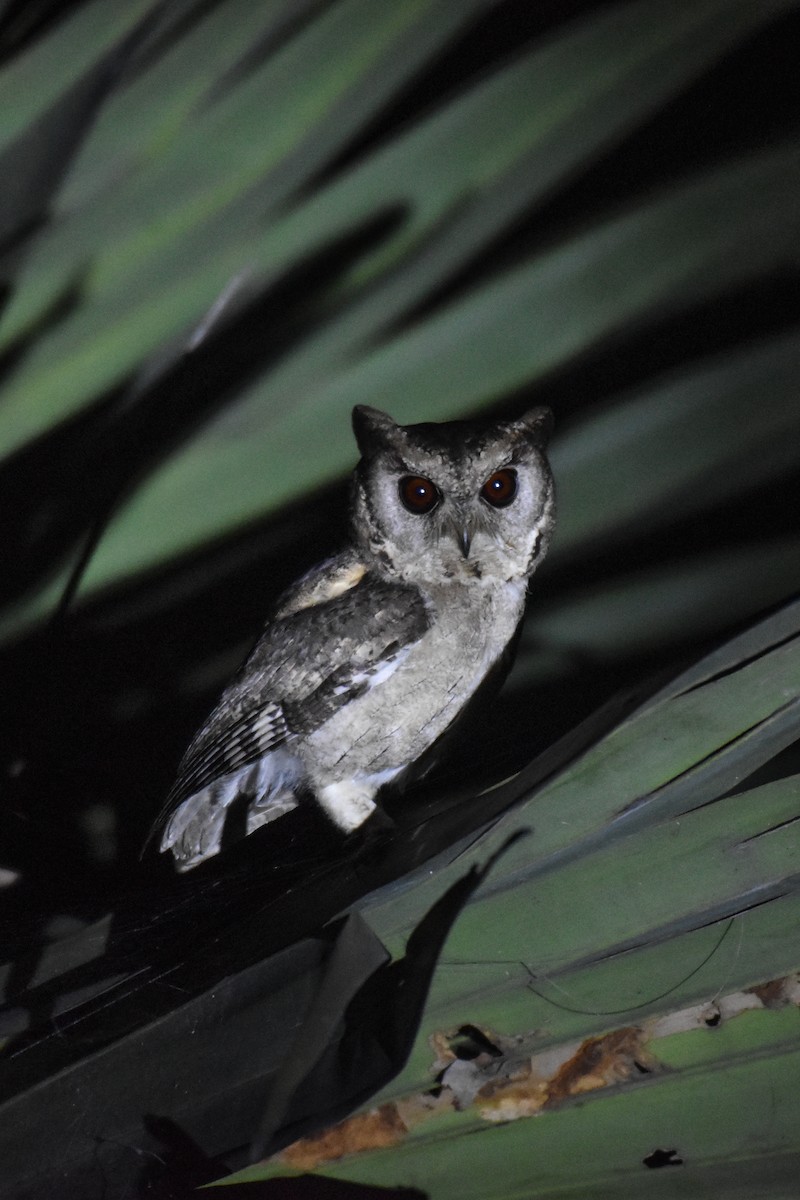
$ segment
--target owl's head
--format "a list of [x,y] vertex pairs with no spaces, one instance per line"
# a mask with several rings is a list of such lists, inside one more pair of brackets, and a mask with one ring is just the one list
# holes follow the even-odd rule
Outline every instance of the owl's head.
[[352,535],[361,552],[377,565],[409,582],[483,581],[489,583],[527,578],[543,558],[553,529],[555,510],[553,478],[544,451],[552,425],[552,413],[540,406],[514,421],[474,420],[399,426],[386,413],[361,405],[353,410],[353,427],[362,457],[353,476]]

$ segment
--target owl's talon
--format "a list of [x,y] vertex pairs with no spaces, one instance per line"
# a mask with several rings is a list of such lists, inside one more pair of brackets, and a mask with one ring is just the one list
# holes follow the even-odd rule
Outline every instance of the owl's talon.
[[361,826],[354,830],[347,836],[346,844],[354,847],[360,856],[378,849],[390,841],[396,830],[396,822],[377,805],[374,811]]
[[374,886],[374,865],[380,862],[383,855],[391,845],[396,829],[396,823],[381,809],[377,807],[375,811],[359,828],[348,835],[344,844],[350,867],[357,879],[366,887]]
[[392,834],[396,829],[396,823],[380,806],[376,805],[375,810],[360,828],[359,832],[363,838],[385,837]]

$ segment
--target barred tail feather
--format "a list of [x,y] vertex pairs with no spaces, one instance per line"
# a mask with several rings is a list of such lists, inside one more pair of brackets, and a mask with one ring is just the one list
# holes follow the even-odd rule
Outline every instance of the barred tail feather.
[[218,778],[182,801],[166,823],[159,847],[161,851],[172,850],[177,871],[185,872],[220,852],[228,812],[234,801],[241,797],[249,798],[246,829],[247,834],[297,807],[296,790],[302,778],[302,766],[295,757],[282,750],[276,750],[235,771]]

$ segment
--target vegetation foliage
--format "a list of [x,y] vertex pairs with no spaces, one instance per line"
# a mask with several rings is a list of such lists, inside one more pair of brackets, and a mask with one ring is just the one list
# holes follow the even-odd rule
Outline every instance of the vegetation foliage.
[[[537,1051],[584,1041],[791,977],[800,967],[797,835],[800,626],[796,488],[800,479],[797,93],[790,51],[800,18],[791,0],[530,4],[515,0],[164,0],[6,4],[0,22],[0,490],[5,546],[0,618],[9,823],[7,910],[13,948],[36,914],[97,918],[109,889],[141,878],[137,851],[188,734],[251,640],[277,591],[342,536],[351,406],[366,401],[407,422],[551,403],[558,423],[552,458],[560,496],[556,545],[535,584],[517,667],[469,755],[436,785],[461,797],[487,786],[492,822],[472,814],[423,869],[370,895],[362,913],[394,955],[443,890],[521,829],[449,936],[408,1067],[379,1097],[386,1104],[430,1088],[431,1043],[469,1025],[495,1037],[530,1036]],[[657,1043],[659,1068],[559,1102],[535,1120],[488,1125],[470,1106],[414,1129],[396,1145],[319,1169],[353,1181],[415,1185],[432,1196],[640,1196],[647,1155],[676,1148],[683,1162],[657,1174],[663,1195],[790,1196],[798,1164],[795,1001],[785,988],[779,1025],[766,1003],[713,1029],[680,1027]],[[623,685],[638,697],[595,744],[550,774],[527,763]]]

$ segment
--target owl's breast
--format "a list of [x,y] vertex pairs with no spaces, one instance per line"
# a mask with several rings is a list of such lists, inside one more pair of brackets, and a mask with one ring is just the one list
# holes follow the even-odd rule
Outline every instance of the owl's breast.
[[477,583],[440,586],[425,596],[434,617],[425,634],[401,653],[393,670],[376,680],[368,690],[342,708],[306,738],[298,749],[313,782],[377,776],[387,781],[419,757],[455,719],[502,654],[516,630],[524,608],[525,582],[514,582],[492,586]]

